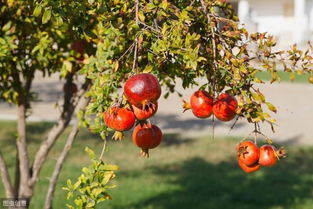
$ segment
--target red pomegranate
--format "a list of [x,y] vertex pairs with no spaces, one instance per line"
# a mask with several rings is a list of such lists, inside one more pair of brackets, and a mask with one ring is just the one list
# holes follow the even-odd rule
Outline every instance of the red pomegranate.
[[126,131],[130,129],[134,126],[135,121],[135,117],[132,111],[129,110],[125,108],[115,107],[117,106],[110,108],[109,110],[104,113],[104,121],[106,125],[110,128],[114,129],[116,131],[113,137],[114,139],[119,140],[123,138],[123,131]]
[[77,55],[76,60],[81,61],[85,60],[84,59],[84,55],[83,57],[87,43],[87,41],[85,40],[76,40],[78,41],[74,41],[71,46],[71,49],[75,51],[77,54],[78,52],[78,57]]
[[148,105],[143,106],[145,107],[138,107],[134,105],[132,105],[133,112],[135,116],[138,120],[145,120],[151,117],[157,112],[158,108],[158,104],[157,102],[155,103],[151,103]]
[[278,150],[272,145],[263,145],[260,149],[260,153],[259,164],[263,166],[271,167],[275,165],[280,158],[282,158],[286,157],[286,150],[283,148],[278,149]]
[[157,79],[154,75],[147,73],[140,73],[142,74],[137,74],[129,78],[126,82],[124,86],[124,93],[127,99],[131,104],[136,106],[145,108],[146,105],[155,104],[159,98],[161,94],[161,88]]
[[251,141],[244,141],[237,145],[237,153],[238,159],[246,165],[249,166],[251,166],[258,162],[260,153],[259,149],[256,144]]
[[261,167],[258,163],[256,163],[250,166],[248,166],[238,159],[238,164],[244,172],[249,173],[251,173],[259,170]]
[[141,154],[142,155],[146,157],[149,157],[149,149],[152,149],[156,147],[161,143],[162,137],[162,133],[160,129],[156,125],[148,124],[142,124],[144,125],[138,124],[135,128],[132,135],[133,143],[142,149]]
[[221,93],[223,94],[220,94],[216,101],[213,105],[213,112],[216,117],[217,118],[222,121],[229,121],[233,119],[236,115],[236,110],[238,106],[238,105],[237,101],[235,97],[230,95],[226,93]]
[[208,92],[207,92],[203,90],[200,90],[193,93],[190,99],[190,103],[188,103],[184,101],[183,107],[185,110],[190,109],[191,109],[194,115],[199,118],[206,118],[211,116],[212,112],[213,103],[213,99]]

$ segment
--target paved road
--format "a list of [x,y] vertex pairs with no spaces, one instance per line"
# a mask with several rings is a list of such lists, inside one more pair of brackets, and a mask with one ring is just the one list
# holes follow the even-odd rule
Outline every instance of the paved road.
[[[279,83],[281,84],[264,85],[260,86],[261,91],[266,95],[267,99],[278,107],[278,113],[274,115],[277,120],[276,133],[272,133],[269,126],[266,123],[261,126],[263,134],[264,133],[275,141],[291,144],[313,144],[313,85],[305,84]],[[198,119],[194,117],[190,111],[182,113],[181,102],[183,100],[176,95],[172,95],[166,100],[162,97],[159,102],[159,110],[157,114],[151,121],[158,124],[165,133],[177,133],[186,137],[191,136],[210,135],[212,132],[212,123],[211,119]],[[57,77],[50,79],[42,79],[39,75],[34,84],[34,89],[40,92],[39,97],[40,101],[36,102],[33,106],[33,113],[29,120],[38,121],[42,120],[51,121],[55,120],[57,115],[58,111],[53,102],[58,98],[61,102],[62,94],[61,92],[62,86]],[[253,129],[252,125],[243,120],[239,120],[235,128],[229,133],[232,122],[223,123],[216,121],[215,126],[215,134],[218,136],[238,136],[243,137],[249,134]],[[2,103],[0,103],[0,119],[15,119],[15,108]],[[180,90],[186,100],[195,89]]]

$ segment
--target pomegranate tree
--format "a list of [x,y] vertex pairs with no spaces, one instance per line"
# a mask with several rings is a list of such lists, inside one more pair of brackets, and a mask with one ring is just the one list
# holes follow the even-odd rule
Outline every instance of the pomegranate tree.
[[[19,166],[15,166],[16,180],[15,186],[5,178],[8,172],[4,158],[0,155],[2,163],[1,175],[6,196],[13,199],[22,198],[31,199],[42,169],[49,153],[77,111],[79,119],[89,130],[99,133],[104,140],[110,132],[103,121],[103,113],[108,110],[121,99],[121,84],[128,79],[130,74],[135,74],[125,87],[125,94],[131,104],[143,109],[149,103],[154,104],[161,93],[159,83],[164,86],[165,96],[177,92],[178,81],[183,81],[181,86],[185,89],[197,84],[198,79],[205,79],[205,84],[199,88],[204,89],[214,96],[226,91],[238,99],[237,115],[253,125],[265,122],[273,127],[275,120],[268,114],[277,110],[256,87],[266,82],[255,76],[260,72],[267,72],[272,76],[271,83],[280,79],[276,66],[281,66],[285,72],[312,75],[312,45],[304,51],[298,49],[296,44],[286,51],[276,51],[274,37],[266,33],[250,33],[240,24],[237,16],[228,1],[222,0],[174,1],[169,0],[159,1],[100,0],[84,1],[72,1],[73,3],[63,5],[61,1],[48,0],[42,1],[1,1],[1,31],[0,52],[0,99],[17,107],[18,114],[16,152]],[[86,81],[77,88],[81,90],[74,94],[66,95],[65,102],[55,124],[34,156],[29,155],[26,120],[35,98],[36,89],[32,88],[32,82],[38,73],[48,77],[54,74],[69,83],[79,77]],[[216,101],[212,112],[221,120],[230,120],[234,115],[234,108],[230,108],[222,102]],[[50,182],[46,208],[51,208],[51,193],[53,193],[61,166],[65,158],[61,158],[52,175],[56,180]],[[90,202],[91,193],[74,195],[75,202],[85,209]],[[90,53],[86,54],[83,46],[72,42],[82,39],[93,43],[94,48],[90,47]],[[103,195],[92,195],[94,205],[103,200]],[[98,167],[104,167],[100,156],[101,163],[94,166],[93,174],[100,175]],[[67,139],[70,145],[71,139],[79,129],[77,124]],[[137,86],[135,77],[143,76],[145,81],[140,81]],[[103,178],[91,176],[90,183]],[[87,186],[81,180],[74,186]],[[79,57],[73,58],[73,49]],[[257,51],[250,50],[251,44]],[[124,108],[128,105],[124,103],[120,108]],[[64,150],[66,156],[68,150],[65,146]],[[157,75],[157,80],[152,74]],[[308,80],[312,83],[312,77]]]

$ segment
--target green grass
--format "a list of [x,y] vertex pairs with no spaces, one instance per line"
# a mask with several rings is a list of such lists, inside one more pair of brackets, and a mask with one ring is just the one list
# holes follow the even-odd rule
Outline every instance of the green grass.
[[[166,136],[161,147],[151,151],[149,160],[138,157],[138,149],[134,146],[129,138],[122,142],[115,142],[109,141],[108,146],[109,150],[104,156],[106,162],[120,165],[115,182],[119,186],[109,192],[114,200],[105,202],[96,208],[118,209],[223,209],[313,209],[313,147],[288,147],[288,157],[272,168],[264,168],[260,171],[252,174],[245,174],[238,168],[235,158],[234,147],[238,140],[234,138],[220,138],[213,141],[210,137],[188,138],[173,134]],[[100,138],[83,130],[79,135],[62,171],[54,200],[54,208],[58,209],[65,208],[65,192],[60,188],[65,185],[68,178],[75,180],[78,176],[82,167],[88,165],[89,161],[87,156],[83,151],[84,147],[88,146],[100,153],[102,145]],[[49,155],[49,159],[42,171],[30,208],[35,209],[42,208],[50,175],[57,156],[66,140],[62,136]],[[13,173],[15,153],[11,150],[15,148],[14,142],[15,138],[14,128],[15,122],[0,122],[0,149],[9,163],[11,175]],[[29,126],[30,152],[34,153],[35,148],[39,145],[51,124],[45,123],[31,123]],[[4,196],[2,185],[0,183],[0,197]]]
[[[278,72],[278,73],[281,82],[286,82],[303,83],[308,83],[308,76],[306,75],[300,75],[296,74],[294,79],[292,82],[290,79],[290,73],[281,71]],[[272,78],[271,74],[263,71],[264,72],[258,72],[256,76],[260,79],[266,81],[270,81]]]

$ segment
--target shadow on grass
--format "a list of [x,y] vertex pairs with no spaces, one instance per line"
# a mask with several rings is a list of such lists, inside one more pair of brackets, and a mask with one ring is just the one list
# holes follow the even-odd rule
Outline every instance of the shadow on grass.
[[[213,124],[212,117],[203,119],[196,118],[192,119],[183,119],[178,116],[179,115],[173,114],[165,114],[167,115],[161,114],[157,114],[155,117],[156,121],[160,121],[162,123],[162,127],[166,127],[168,129],[178,129],[183,131],[187,131],[191,130],[195,131],[196,130],[202,131],[204,127],[205,128],[212,127]],[[234,124],[235,120],[233,120],[227,123],[219,121],[220,120],[215,120],[214,122],[214,126],[217,127],[227,127],[232,128],[230,127]],[[236,128],[240,128],[246,124],[243,122],[237,121],[235,126]]]
[[[189,159],[178,165],[173,165],[162,167],[150,167],[148,172],[152,172],[165,180],[167,184],[178,185],[180,189],[172,190],[167,190],[149,198],[130,205],[113,207],[115,209],[129,208],[177,209],[188,209],[192,208],[199,209],[247,209],[258,208],[263,209],[274,208],[304,208],[298,203],[313,198],[313,168],[312,164],[313,158],[313,150],[308,151],[300,150],[293,154],[293,158],[286,159],[275,167],[271,168],[262,168],[261,171],[251,174],[245,174],[239,169],[234,161],[215,164],[210,163],[200,158]],[[122,175],[128,175],[126,172]]]

